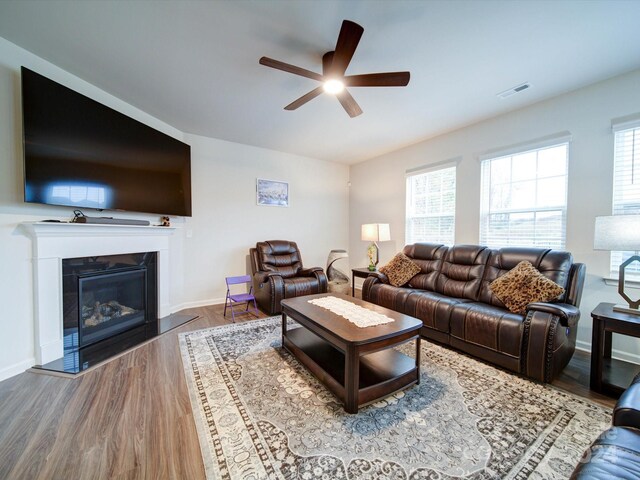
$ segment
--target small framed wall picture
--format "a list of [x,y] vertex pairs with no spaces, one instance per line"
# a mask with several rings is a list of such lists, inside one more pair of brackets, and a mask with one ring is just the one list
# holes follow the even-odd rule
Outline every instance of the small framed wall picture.
[[268,180],[258,178],[256,187],[257,197],[257,205],[287,207],[289,206],[289,188],[287,182]]

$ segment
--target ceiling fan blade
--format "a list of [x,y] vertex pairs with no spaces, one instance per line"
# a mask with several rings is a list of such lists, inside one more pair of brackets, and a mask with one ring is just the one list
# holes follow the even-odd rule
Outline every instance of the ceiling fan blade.
[[367,74],[348,76],[344,77],[345,85],[352,87],[398,87],[405,86],[409,83],[410,77],[410,72],[404,71],[406,72],[397,72],[377,73]]
[[324,81],[323,76],[314,72],[289,64],[276,60],[266,57],[262,57],[259,61],[260,64],[276,69],[280,70],[297,75],[313,79],[319,81]]
[[285,107],[284,110],[295,110],[301,106],[305,104],[319,95],[323,92],[323,86],[320,86],[304,95]]
[[345,110],[351,118],[353,118],[363,113],[361,109],[355,100],[345,88],[341,93],[336,94],[336,96]]
[[334,76],[343,76],[351,60],[360,40],[364,30],[360,25],[348,20],[344,20],[341,28],[335,49],[332,64],[330,70],[330,74]]
[[325,53],[322,58],[322,69],[323,75],[327,76],[330,73],[333,60],[334,53],[335,52],[332,51]]

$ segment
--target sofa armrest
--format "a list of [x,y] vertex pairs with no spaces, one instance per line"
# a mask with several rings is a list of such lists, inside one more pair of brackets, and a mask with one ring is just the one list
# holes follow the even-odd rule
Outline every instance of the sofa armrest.
[[280,277],[281,279],[281,273],[279,272],[275,272],[259,271],[254,274],[254,279],[257,283],[262,284],[267,282],[270,277]]
[[560,319],[560,324],[565,327],[574,328],[577,324],[580,317],[580,312],[578,308],[570,304],[556,303],[548,303],[536,302],[534,303],[530,303],[526,308],[527,312],[531,310],[557,315]]
[[274,315],[280,312],[280,303],[284,296],[284,280],[279,272],[257,271],[253,277],[253,291],[257,301],[261,309],[270,315]]
[[313,267],[309,268],[303,268],[299,270],[297,276],[304,277],[315,277],[318,282],[318,293],[326,293],[328,289],[328,280],[326,275],[324,271],[321,267]]
[[521,358],[521,372],[529,377],[542,382],[549,383],[556,377],[569,362],[574,352],[577,329],[570,326],[575,327],[580,314],[571,315],[574,307],[564,304],[533,303],[529,305],[523,324],[524,328]]
[[383,273],[376,271],[369,273],[369,274],[367,278],[371,278],[372,277],[376,279],[381,283],[385,284],[389,284],[390,283],[388,277]]
[[315,276],[315,272],[323,272],[323,269],[320,267],[311,267],[309,268],[303,268],[299,270],[297,276],[308,277],[310,277]]
[[614,408],[612,422],[613,426],[629,427],[637,429],[640,429],[640,375],[637,375],[629,387],[620,397]]
[[388,278],[385,274],[378,272],[371,272],[365,279],[362,288],[362,299],[366,301],[370,301],[374,303],[378,303],[375,299],[371,297],[373,290],[376,290],[375,285],[390,285]]

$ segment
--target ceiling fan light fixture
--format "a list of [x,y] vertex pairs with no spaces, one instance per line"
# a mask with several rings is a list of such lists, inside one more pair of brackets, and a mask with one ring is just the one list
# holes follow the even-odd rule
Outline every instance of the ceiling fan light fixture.
[[325,81],[323,87],[325,91],[326,92],[335,95],[343,91],[345,86],[343,82],[339,80],[333,79],[332,79]]
[[325,92],[334,95],[348,115],[353,118],[363,113],[361,108],[345,87],[405,87],[409,82],[411,72],[384,72],[344,76],[364,31],[363,27],[349,20],[343,20],[336,45],[334,50],[326,52],[322,57],[322,75],[309,70],[264,56],[260,58],[259,63],[265,66],[314,80],[321,83],[316,88],[308,92],[283,108],[289,112],[297,109]]

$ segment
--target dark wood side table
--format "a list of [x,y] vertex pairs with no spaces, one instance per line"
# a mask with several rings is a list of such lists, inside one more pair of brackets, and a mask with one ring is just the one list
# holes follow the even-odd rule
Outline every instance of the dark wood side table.
[[591,313],[593,320],[590,381],[590,388],[597,392],[613,396],[619,396],[629,385],[634,375],[640,371],[640,365],[611,358],[612,346],[612,334],[616,333],[640,338],[640,316],[614,311],[612,303],[600,303]]
[[373,273],[378,271],[376,270],[372,271],[367,268],[353,268],[352,271],[352,297],[355,297],[355,279],[356,277],[360,278],[364,278],[368,277],[369,273]]

